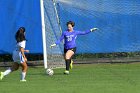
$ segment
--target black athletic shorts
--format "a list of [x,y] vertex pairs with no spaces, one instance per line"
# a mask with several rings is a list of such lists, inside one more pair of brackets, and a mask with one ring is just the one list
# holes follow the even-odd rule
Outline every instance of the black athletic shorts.
[[64,47],[64,52],[65,54],[68,50],[72,50],[75,54],[76,50],[76,47],[68,49],[66,49]]

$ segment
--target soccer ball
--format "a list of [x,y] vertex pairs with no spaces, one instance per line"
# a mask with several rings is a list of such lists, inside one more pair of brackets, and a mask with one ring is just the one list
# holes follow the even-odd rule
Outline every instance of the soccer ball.
[[51,69],[47,69],[46,71],[47,75],[52,76],[54,73],[55,72]]

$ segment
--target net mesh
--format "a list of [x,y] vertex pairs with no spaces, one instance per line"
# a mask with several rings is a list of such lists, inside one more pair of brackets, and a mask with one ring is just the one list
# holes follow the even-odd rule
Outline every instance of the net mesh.
[[63,50],[63,46],[61,44],[54,48],[50,48],[50,45],[54,43],[55,43],[55,42],[60,36],[61,35],[60,26],[58,22],[57,15],[56,13],[54,4],[52,0],[44,0],[44,6],[45,22],[46,38],[47,52],[47,56],[48,68],[53,68],[64,67],[64,63]]
[[140,49],[140,39],[139,35],[140,35],[139,29],[140,21],[140,10],[139,12],[140,6],[139,8],[140,3],[139,0],[132,1],[124,0],[115,0],[111,1],[107,0],[103,1],[95,0],[79,0],[77,3],[77,0],[56,0],[59,8],[58,7],[61,23],[64,31],[66,28],[65,23],[70,20],[75,21],[76,25],[74,29],[84,31],[82,30],[87,30],[93,27],[98,27],[100,30],[94,33],[87,35],[83,37],[79,36],[77,41],[78,53],[104,53],[123,52],[130,52],[139,51]]
[[[112,0],[114,1],[104,0],[101,1],[97,0],[77,0],[65,0],[44,0],[45,16],[47,43],[48,53],[50,61],[53,61],[51,57],[56,55],[56,59],[58,57],[56,54],[62,53],[63,49],[62,45],[58,46],[59,47],[52,49],[48,49],[49,45],[56,41],[61,34],[60,26],[61,26],[63,31],[67,30],[66,23],[66,22],[70,20],[75,21],[76,25],[74,29],[82,31],[88,30],[92,28],[93,27],[98,27],[99,31],[94,32],[84,36],[78,36],[76,43],[77,43],[77,54],[79,54],[75,57],[80,59],[86,57],[87,59],[92,58],[112,58],[121,57],[121,56],[129,58],[134,56],[139,57],[140,45],[140,34],[139,30],[140,20],[140,1],[138,0],[133,1],[123,0]],[[57,2],[56,3],[56,6],[54,6],[53,1]],[[57,9],[57,14],[56,13],[54,7],[58,8]],[[58,15],[59,18],[57,20],[57,15]],[[59,25],[58,21],[59,19],[60,23]]]

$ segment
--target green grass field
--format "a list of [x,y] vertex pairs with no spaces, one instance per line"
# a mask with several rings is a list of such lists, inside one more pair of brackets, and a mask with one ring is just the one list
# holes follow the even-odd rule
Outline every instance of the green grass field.
[[[54,70],[55,74],[52,76],[47,76],[45,73],[44,69],[40,67],[36,67],[34,68],[30,67],[28,71],[27,78],[27,82],[19,82],[20,76],[20,70],[17,71],[12,73],[6,77],[1,81],[0,82],[0,93],[140,93],[140,63],[136,63],[134,64],[90,64],[84,65],[86,64],[78,65],[74,65],[74,69],[71,71],[70,75],[63,75],[63,73],[64,69],[56,69]],[[0,71],[3,71],[4,69],[5,68],[0,68]]]

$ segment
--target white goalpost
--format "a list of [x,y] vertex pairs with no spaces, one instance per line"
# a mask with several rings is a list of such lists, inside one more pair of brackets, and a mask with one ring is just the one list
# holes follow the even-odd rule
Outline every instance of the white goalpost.
[[46,38],[45,29],[45,25],[44,12],[44,6],[43,8],[44,4],[43,6],[43,0],[40,0],[40,6],[41,12],[41,16],[42,30],[42,34],[43,48],[43,55],[44,61],[43,59],[44,63],[44,68],[47,69],[47,53],[46,42]]
[[60,22],[57,10],[55,1],[53,0],[40,0],[40,4],[41,16],[42,32],[42,37],[43,47],[44,67],[45,69],[50,68],[60,68],[65,66],[65,63],[63,55],[63,45],[61,44],[56,47],[52,49],[50,47],[51,44],[55,43],[56,40],[61,36],[62,30],[60,24]]

